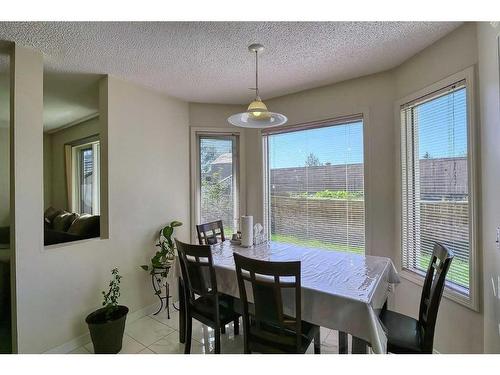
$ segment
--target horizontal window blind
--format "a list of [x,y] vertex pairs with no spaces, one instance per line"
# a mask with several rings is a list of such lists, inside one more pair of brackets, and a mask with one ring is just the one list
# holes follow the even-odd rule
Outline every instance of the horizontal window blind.
[[267,166],[266,175],[267,193],[265,199],[267,214],[267,225],[272,241],[291,243],[334,250],[364,253],[365,247],[364,173],[363,140],[363,120],[358,116],[341,122],[335,121],[284,128],[264,134],[265,149],[267,153]]
[[402,267],[413,272],[426,272],[435,242],[439,242],[450,248],[456,254],[447,276],[447,285],[468,296],[470,287],[470,226],[468,152],[467,100],[465,81],[460,81],[401,107],[402,181]]
[[[100,212],[100,141],[94,141],[90,143],[85,143],[74,146],[69,146],[71,151],[73,163],[72,172],[68,177],[76,182],[74,189],[68,190],[72,192],[71,199],[74,210],[81,214],[87,214],[98,215]],[[70,177],[72,173],[75,177]],[[72,183],[67,186],[71,187]]]
[[237,141],[238,137],[233,135],[200,135],[198,139],[199,145],[199,184],[200,192],[199,223],[205,223],[220,220],[222,220],[225,234],[228,237],[237,230],[238,210],[238,162]]

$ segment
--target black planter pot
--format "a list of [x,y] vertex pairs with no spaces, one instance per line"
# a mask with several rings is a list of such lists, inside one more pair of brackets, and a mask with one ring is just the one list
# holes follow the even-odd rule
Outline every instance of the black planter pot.
[[121,349],[126,319],[129,309],[125,306],[119,305],[111,315],[110,319],[106,319],[106,309],[104,308],[99,309],[88,315],[85,320],[88,325],[94,348],[94,352],[97,354],[117,354]]

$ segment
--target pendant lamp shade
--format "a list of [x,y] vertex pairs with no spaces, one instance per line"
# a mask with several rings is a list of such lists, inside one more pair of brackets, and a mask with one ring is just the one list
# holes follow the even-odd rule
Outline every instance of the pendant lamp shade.
[[249,105],[246,112],[235,114],[228,118],[229,123],[235,126],[247,128],[264,128],[277,126],[285,124],[287,121],[287,117],[279,113],[269,112],[267,107],[264,102],[260,99],[258,85],[258,53],[263,51],[264,47],[259,44],[253,44],[248,47],[249,51],[255,53],[256,59],[256,87],[252,89],[256,91],[256,98]]

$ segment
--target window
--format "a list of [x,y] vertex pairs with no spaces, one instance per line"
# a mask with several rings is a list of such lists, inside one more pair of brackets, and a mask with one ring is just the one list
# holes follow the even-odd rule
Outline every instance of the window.
[[365,253],[364,157],[363,146],[363,122],[361,116],[339,120],[279,130],[264,130],[264,146],[266,161],[265,186],[267,191],[265,199],[266,227],[272,241],[289,243],[335,250],[359,253]]
[[222,220],[224,228],[225,235],[229,237],[238,230],[239,206],[239,135],[211,134],[197,134],[197,176],[196,186],[197,190],[196,219],[196,224]]
[[99,196],[100,188],[100,173],[99,169],[100,161],[100,146],[99,141],[95,141],[72,147],[74,188],[73,193],[73,206],[78,213],[83,214],[99,215],[100,211],[100,200]]
[[459,295],[458,299],[470,300],[473,265],[472,264],[474,251],[472,202],[471,181],[474,181],[469,136],[468,89],[466,80],[459,80],[452,84],[405,104],[400,107],[401,121],[402,233],[402,268],[417,275],[424,275],[428,267],[434,243],[439,242],[447,246],[454,252],[455,256],[447,276],[447,292]]

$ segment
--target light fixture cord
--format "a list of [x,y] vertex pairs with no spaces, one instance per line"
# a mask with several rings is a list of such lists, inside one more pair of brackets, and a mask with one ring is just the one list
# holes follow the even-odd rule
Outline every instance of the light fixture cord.
[[258,52],[256,49],[255,53],[256,59],[256,97],[259,98],[260,98],[259,96],[258,79]]

